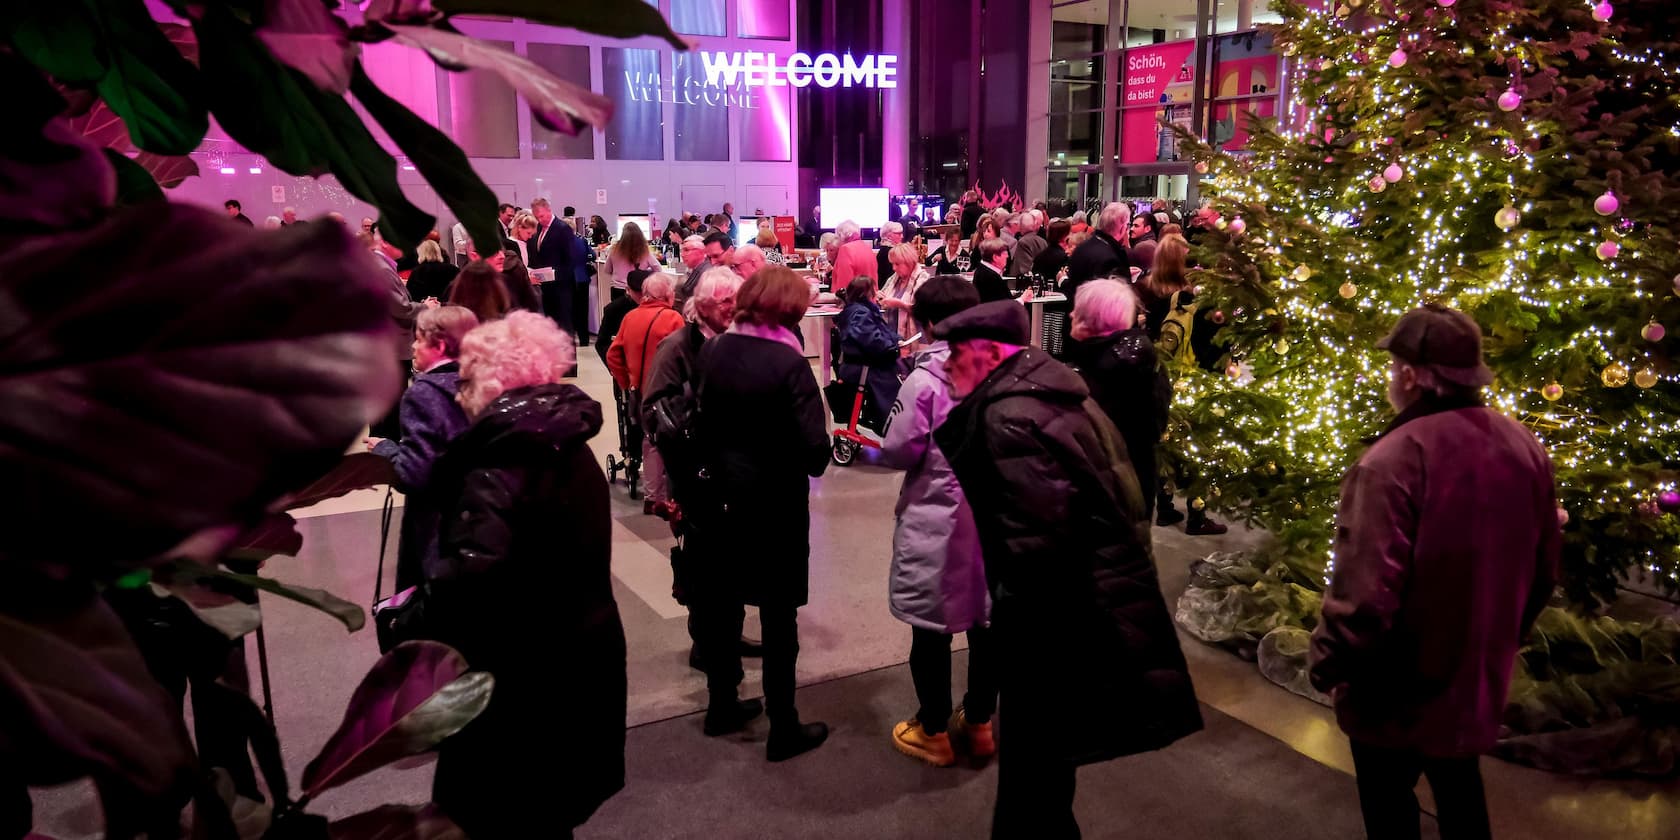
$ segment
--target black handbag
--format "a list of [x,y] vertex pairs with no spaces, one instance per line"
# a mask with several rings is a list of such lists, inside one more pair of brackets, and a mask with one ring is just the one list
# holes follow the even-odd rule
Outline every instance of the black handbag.
[[394,506],[394,490],[389,487],[381,515],[381,537],[373,598],[370,610],[380,653],[387,653],[403,641],[430,638],[425,629],[425,615],[426,593],[425,585],[410,587],[382,600],[383,567]]

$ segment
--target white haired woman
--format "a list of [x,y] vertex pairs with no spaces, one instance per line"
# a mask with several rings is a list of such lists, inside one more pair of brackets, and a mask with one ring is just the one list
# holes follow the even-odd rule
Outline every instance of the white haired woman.
[[[1065,350],[1065,361],[1078,371],[1087,384],[1095,401],[1121,432],[1141,487],[1152,488],[1156,474],[1156,447],[1166,427],[1171,388],[1146,331],[1138,325],[1138,300],[1129,284],[1110,279],[1091,281],[1079,287],[1072,314],[1071,339]],[[1145,492],[1146,517],[1152,513],[1153,497]]]
[[878,300],[888,325],[892,327],[901,339],[907,339],[916,333],[916,325],[910,315],[916,292],[929,278],[927,270],[921,264],[917,247],[908,243],[899,243],[888,250],[888,261],[892,273],[881,286]]
[[[432,798],[471,837],[528,837],[532,825],[552,826],[549,833],[565,837],[623,786],[626,701],[626,648],[609,572],[611,540],[607,482],[587,443],[602,428],[602,407],[577,387],[559,382],[575,361],[575,345],[549,318],[517,310],[467,333],[461,348],[458,398],[471,423],[437,463],[434,480],[445,503],[438,569],[428,570],[426,626],[431,636],[458,649],[474,669],[493,673],[497,685],[486,711],[440,746]],[[511,744],[534,755],[564,755],[566,760],[531,764],[507,759]],[[563,664],[556,666],[556,651],[565,651]]]

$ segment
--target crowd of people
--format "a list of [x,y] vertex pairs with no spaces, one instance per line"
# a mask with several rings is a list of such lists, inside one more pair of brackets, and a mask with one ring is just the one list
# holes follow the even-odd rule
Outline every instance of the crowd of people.
[[[1079,837],[1072,805],[1078,766],[1165,747],[1203,727],[1196,695],[1154,567],[1150,526],[1180,519],[1156,461],[1172,391],[1163,357],[1199,360],[1185,235],[1169,214],[1109,204],[1095,218],[1050,219],[1037,209],[986,215],[971,202],[952,209],[958,224],[931,254],[891,225],[872,246],[848,220],[826,236],[818,266],[840,298],[838,374],[869,391],[882,464],[905,472],[894,513],[887,604],[911,628],[909,665],[918,707],[885,734],[898,752],[937,767],[999,757],[993,837]],[[436,234],[407,256],[364,225],[370,268],[385,277],[412,379],[387,430],[375,427],[366,446],[392,461],[404,502],[396,580],[426,607],[411,632],[448,643],[498,681],[489,709],[440,747],[434,799],[473,838],[569,833],[624,785],[625,637],[612,591],[609,485],[587,442],[603,428],[602,405],[566,379],[587,336],[569,287],[533,294],[534,270],[578,271],[599,226],[579,232],[539,198],[528,213],[502,206],[506,248],[482,257],[469,238],[452,268]],[[1399,416],[1347,477],[1336,543],[1337,566],[1314,642],[1313,683],[1334,696],[1359,769],[1360,798],[1373,834],[1418,822],[1409,786],[1426,773],[1457,836],[1486,836],[1486,810],[1473,757],[1491,746],[1517,643],[1549,593],[1559,543],[1549,463],[1529,433],[1481,404],[1480,329],[1458,312],[1431,307],[1408,314],[1381,345],[1394,356],[1390,397]],[[784,762],[822,746],[828,727],[801,717],[795,701],[799,609],[811,600],[810,485],[830,464],[830,422],[799,331],[816,287],[756,245],[736,247],[727,205],[698,231],[687,216],[671,231],[683,272],[669,273],[636,227],[602,244],[614,284],[596,347],[641,438],[647,512],[665,517],[674,531],[673,594],[689,609],[690,663],[707,677],[706,736],[737,734],[768,716],[767,759]],[[1029,318],[1007,278],[1053,268],[1071,304],[1069,340],[1058,357],[1032,345]],[[958,632],[969,642],[968,684],[953,704],[950,646]],[[538,773],[505,757],[514,743],[568,759]],[[763,701],[740,697],[744,656],[763,656]],[[758,609],[763,642],[742,637],[747,606]],[[1224,531],[1192,508],[1189,533]],[[1498,498],[1499,517],[1478,517],[1476,499]],[[1489,569],[1467,581],[1461,564],[1472,557]],[[507,608],[542,592],[542,609]],[[1409,691],[1422,674],[1442,691]],[[1468,439],[1478,459],[1450,457]],[[1068,708],[1086,710],[1070,738]]]

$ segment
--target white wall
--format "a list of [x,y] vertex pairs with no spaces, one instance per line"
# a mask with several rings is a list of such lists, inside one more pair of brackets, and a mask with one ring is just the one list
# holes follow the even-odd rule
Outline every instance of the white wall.
[[[791,156],[789,162],[740,162],[741,137],[736,113],[731,112],[731,162],[675,162],[673,107],[664,105],[665,161],[606,161],[603,136],[596,131],[594,160],[541,160],[531,157],[532,119],[522,98],[518,107],[519,158],[471,158],[473,168],[503,201],[527,208],[534,197],[548,197],[557,208],[573,204],[581,215],[600,214],[610,219],[618,213],[648,213],[651,201],[662,221],[683,210],[716,212],[725,200],[733,202],[738,215],[750,215],[759,207],[771,214],[795,214],[797,197],[797,112],[790,113]],[[194,154],[202,173],[170,192],[171,199],[217,207],[230,198],[241,201],[245,214],[258,223],[292,205],[306,218],[337,210],[351,220],[377,215],[374,209],[344,192],[330,176],[316,179],[286,175],[241,149],[214,125],[204,145]],[[426,119],[436,121],[448,114],[448,99],[438,93],[441,74],[423,54],[395,44],[367,46],[369,72],[383,89]],[[602,47],[650,48],[670,52],[669,44],[651,37],[617,40],[512,20],[455,19],[459,29],[476,37],[513,43],[516,52],[524,54],[529,43],[585,45],[591,48],[592,88],[602,90]],[[412,202],[438,217],[438,228],[445,231],[455,220],[415,170],[399,170],[399,181]],[[703,49],[792,52],[794,42],[688,36]],[[736,33],[736,0],[727,0],[728,32]],[[374,134],[395,154],[395,146],[374,126]],[[596,205],[596,190],[606,190],[606,205]],[[796,32],[796,5],[790,2],[790,24]],[[274,201],[272,188],[284,188],[284,200]],[[670,0],[660,4],[669,19]],[[221,166],[232,167],[233,174],[220,174]]]

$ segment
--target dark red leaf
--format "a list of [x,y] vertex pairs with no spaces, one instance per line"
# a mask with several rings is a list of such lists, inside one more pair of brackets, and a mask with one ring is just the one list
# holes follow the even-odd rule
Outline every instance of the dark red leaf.
[[434,641],[404,642],[380,659],[354,692],[341,725],[304,772],[301,783],[306,796],[312,797],[396,760],[425,751],[471,722],[488,705],[494,680],[487,672],[468,672],[466,662],[456,650]]
[[166,189],[172,189],[178,186],[187,178],[199,175],[200,171],[196,162],[188,156],[166,156],[142,151],[135,155],[134,160],[149,171],[160,186]]
[[180,705],[154,682],[122,623],[92,589],[11,577],[0,613],[0,698],[0,763],[31,785],[59,784],[90,775],[99,775],[114,798],[184,804],[193,787],[192,748],[180,716]]
[[133,145],[123,121],[101,100],[96,99],[85,114],[68,119],[69,127],[97,146],[125,153],[133,150]]
[[390,459],[368,452],[348,454],[341,458],[331,471],[296,493],[290,495],[283,500],[284,510],[297,510],[331,498],[339,497],[355,491],[392,483],[396,477]]
[[318,0],[265,0],[263,24],[255,33],[277,60],[301,72],[324,91],[341,94],[347,92],[357,52],[350,42],[345,24]]
[[297,522],[292,516],[282,513],[266,515],[259,524],[243,532],[227,550],[228,556],[242,560],[264,560],[274,555],[294,556],[301,550],[302,536],[297,530]]
[[399,41],[425,50],[435,61],[448,67],[467,67],[492,72],[500,76],[527,100],[535,117],[544,125],[554,130],[574,135],[587,126],[604,129],[614,113],[612,100],[560,78],[522,56],[461,34],[429,27],[387,24]]
[[366,423],[386,412],[398,389],[389,296],[371,261],[341,226],[320,223],[264,232],[237,225],[208,210],[166,203],[111,215],[97,226],[28,240],[0,252],[0,271],[9,290],[0,304],[0,470],[20,489],[0,511],[0,526],[11,535],[0,549],[0,561],[72,566],[101,576],[155,558],[191,537],[259,520],[281,496],[304,487],[335,465]]

